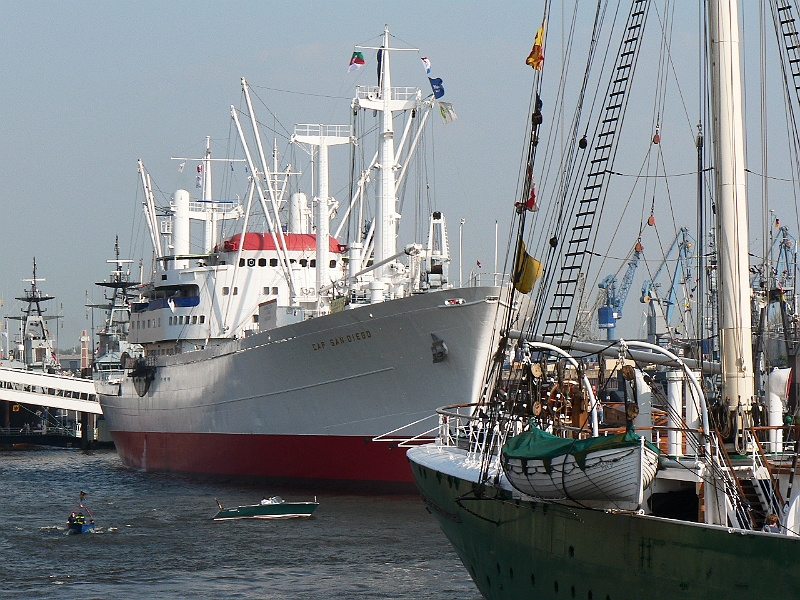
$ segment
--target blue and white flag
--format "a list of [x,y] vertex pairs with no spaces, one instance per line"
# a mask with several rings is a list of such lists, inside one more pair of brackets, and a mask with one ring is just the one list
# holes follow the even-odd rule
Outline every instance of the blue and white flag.
[[429,75],[431,71],[431,63],[428,57],[421,57],[421,60],[423,64],[427,74]]
[[202,188],[202,177],[201,175],[197,175],[196,178],[196,188]]
[[429,79],[435,99],[439,99],[444,96],[445,92],[444,88],[442,84],[442,78],[433,78],[429,77]]

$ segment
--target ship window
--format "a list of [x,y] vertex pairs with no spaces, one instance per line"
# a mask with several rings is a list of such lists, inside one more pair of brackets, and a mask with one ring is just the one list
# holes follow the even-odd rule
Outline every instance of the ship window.
[[197,322],[197,316],[195,315],[193,316],[192,317],[192,324],[196,324]]
[[311,259],[309,263],[309,265],[311,268],[315,268],[316,266],[316,261],[315,259]]
[[244,258],[240,258],[239,261],[239,267],[244,267],[246,262]]
[[159,316],[158,321],[158,327],[161,327],[162,325],[162,320]]
[[249,267],[253,267],[256,265],[256,261],[255,258],[248,258],[247,261],[247,266]]
[[299,262],[300,266],[305,267],[309,266],[308,265],[308,260],[306,259],[300,259]]
[[267,263],[266,259],[264,258],[259,258],[258,261],[258,266],[261,267],[265,267]]
[[226,286],[222,288],[222,294],[224,295],[228,295],[230,292],[230,288]]
[[205,321],[205,315],[200,315],[200,322],[202,325]]
[[329,265],[331,269],[336,267],[336,260],[331,260]]
[[147,321],[147,328],[151,328],[151,321],[149,318]]
[[252,314],[252,320],[255,324],[256,323],[259,321],[259,316],[258,314],[254,314],[253,316]]
[[290,264],[295,264],[297,263],[296,259],[290,259]]
[[269,262],[270,266],[275,267],[279,266],[278,265],[278,259],[276,258],[271,258]]
[[234,287],[233,290],[233,295],[237,295],[238,293],[238,287]]
[[278,287],[272,287],[272,294],[274,295],[278,295]]

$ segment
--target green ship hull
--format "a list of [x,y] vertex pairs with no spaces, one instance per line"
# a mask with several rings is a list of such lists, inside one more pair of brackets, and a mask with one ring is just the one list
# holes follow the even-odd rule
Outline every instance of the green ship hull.
[[476,484],[421,464],[413,454],[410,459],[413,475],[428,508],[436,518],[482,594],[488,599],[548,599],[581,598],[591,600],[753,599],[758,598],[783,599],[800,598],[800,538],[674,520],[631,513],[598,511],[516,499],[507,491],[487,490],[487,499],[470,499]]

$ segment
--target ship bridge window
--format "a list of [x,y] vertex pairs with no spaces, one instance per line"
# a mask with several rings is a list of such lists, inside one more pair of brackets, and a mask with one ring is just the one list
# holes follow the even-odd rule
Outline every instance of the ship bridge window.
[[222,294],[224,295],[228,295],[230,292],[230,288],[226,286],[222,288]]
[[336,267],[336,260],[331,260],[329,265],[331,269]]
[[300,266],[305,267],[309,266],[308,265],[308,260],[306,259],[300,259],[299,262]]
[[199,318],[195,315],[193,316],[192,317],[192,324],[197,324],[197,319]]
[[261,267],[265,267],[267,264],[267,262],[265,258],[259,258],[258,261],[258,266]]
[[272,294],[274,295],[278,295],[278,287],[272,287]]
[[202,325],[205,321],[205,315],[200,315],[200,319],[199,321]]
[[271,258],[269,262],[270,266],[275,267],[279,266],[278,265],[278,259],[276,258]]
[[256,323],[259,321],[259,316],[258,314],[254,314],[253,316],[252,314],[252,320],[255,324]]

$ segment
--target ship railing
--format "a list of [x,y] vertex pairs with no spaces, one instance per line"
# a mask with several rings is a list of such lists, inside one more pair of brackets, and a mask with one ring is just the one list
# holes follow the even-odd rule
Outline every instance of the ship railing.
[[351,129],[350,125],[336,125],[314,124],[295,124],[294,134],[297,136],[320,137],[350,137],[351,133]]
[[754,487],[761,503],[766,512],[783,516],[785,503],[779,488],[777,479],[773,473],[773,469],[765,454],[760,441],[754,431],[750,429],[744,429],[743,433],[744,437],[745,447],[749,448],[754,467]]
[[27,430],[17,427],[0,427],[0,435],[8,437],[20,437],[43,436],[48,435],[80,438],[82,434],[81,427],[69,427],[49,425],[46,429],[37,428]]
[[439,429],[438,425],[412,436],[395,436],[404,430],[415,427],[420,424],[436,418],[437,414],[432,414],[415,421],[404,425],[393,430],[372,438],[373,442],[379,442],[397,443],[398,447],[410,447],[433,441],[434,437],[433,434]]
[[746,496],[740,481],[737,476],[729,455],[716,431],[712,431],[709,437],[712,460],[712,465],[718,467],[713,470],[715,479],[719,478],[722,482],[728,519],[740,528],[746,530],[753,530],[755,521],[750,505],[745,501]]
[[[419,88],[415,87],[400,86],[391,88],[391,100],[396,100],[405,101],[413,99],[419,95]],[[356,91],[356,99],[375,100],[380,99],[382,91],[380,86],[357,86]]]
[[485,403],[453,404],[440,408],[436,411],[439,416],[439,428],[438,439],[441,444],[445,446],[457,447],[466,451],[473,457],[499,454],[499,448],[501,441],[508,435],[514,435],[522,431],[524,424],[523,419],[508,414],[496,415],[489,415],[486,411],[488,407]]
[[469,275],[466,283],[466,287],[502,286],[509,284],[511,275],[507,273],[477,272],[473,270]]

